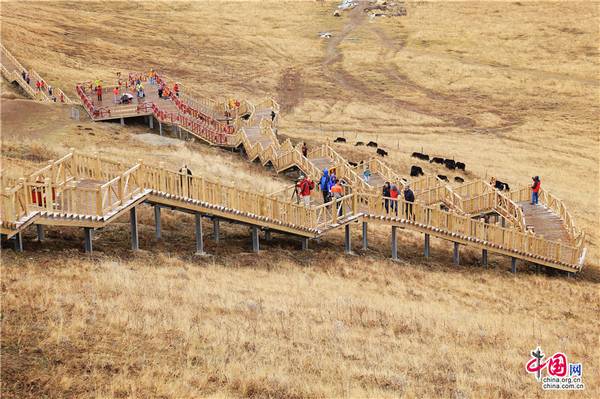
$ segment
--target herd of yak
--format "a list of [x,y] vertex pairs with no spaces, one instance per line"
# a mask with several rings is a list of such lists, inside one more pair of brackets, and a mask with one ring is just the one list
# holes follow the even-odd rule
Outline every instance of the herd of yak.
[[[453,160],[454,159],[445,159],[441,157],[434,157],[430,158],[430,156],[426,154],[418,152],[413,152],[411,156],[418,159],[432,163],[443,165],[450,170],[460,170],[465,171],[466,167],[465,163]],[[377,149],[377,154],[383,157],[387,156],[388,152],[382,148],[378,148],[378,142],[370,141],[365,145],[368,147],[373,147]],[[410,176],[415,177],[420,176],[425,174],[421,166],[413,165],[410,171]],[[337,137],[334,141],[334,143],[347,143],[346,139],[342,137]],[[446,175],[438,175],[438,178],[445,181],[450,181]],[[460,183],[464,182],[463,178],[455,175],[454,180]],[[357,141],[354,146],[364,146],[365,142]],[[356,166],[356,163],[350,162],[351,166]]]

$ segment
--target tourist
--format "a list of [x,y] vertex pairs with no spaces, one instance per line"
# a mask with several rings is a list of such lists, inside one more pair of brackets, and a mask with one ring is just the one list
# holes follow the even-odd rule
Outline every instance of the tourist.
[[389,214],[389,207],[390,189],[391,187],[390,182],[385,182],[384,187],[383,185],[382,191],[383,201],[386,212],[386,214]]
[[303,204],[307,207],[310,205],[310,200],[311,192],[314,188],[314,183],[307,176],[301,175],[298,182],[296,186],[296,193],[299,197]]
[[116,105],[119,101],[119,95],[120,97],[119,87],[115,87],[113,90],[114,102]]
[[323,202],[325,203],[329,202],[330,197],[330,193],[329,189],[330,185],[330,178],[329,174],[328,169],[324,169],[323,174],[320,180],[319,185],[319,189],[321,190],[323,197]]
[[64,93],[62,92],[60,92],[60,102],[63,103],[65,102],[64,95]]
[[309,156],[308,155],[308,148],[305,142],[303,142],[302,151],[302,155],[305,157]]
[[[182,168],[179,170],[180,178],[180,184],[181,194],[183,194],[189,197],[190,197],[191,186],[192,178],[192,172],[185,163]],[[187,189],[187,193],[184,193],[184,188],[186,185],[184,185],[184,180],[187,181]]]
[[343,191],[344,191],[340,181],[337,181],[330,191],[333,198],[336,202],[336,206],[338,214],[338,216],[342,216],[342,210],[343,210],[341,201],[338,201],[344,196]]
[[413,205],[415,198],[413,191],[410,189],[410,185],[407,184],[404,191],[404,199],[406,202],[406,207],[405,214],[407,219],[413,219]]
[[367,166],[363,173],[363,178],[366,183],[368,183],[371,175],[371,171],[369,170],[368,166]]
[[52,97],[53,95],[53,89],[51,85],[49,85],[47,91],[48,89],[48,95]]
[[541,188],[541,182],[539,176],[534,176],[536,177],[532,177],[533,183],[531,187],[532,191],[531,199],[531,203],[532,205],[536,205],[538,204],[539,196],[539,192]]
[[398,203],[399,191],[398,187],[394,184],[392,184],[390,190],[390,206],[392,211],[394,211],[396,216],[398,215]]
[[180,88],[178,83],[175,83],[173,89],[174,92],[177,97],[179,97],[179,92]]
[[25,80],[29,86],[30,83],[30,78],[29,73],[26,73],[25,78]]
[[22,75],[23,80],[25,80],[26,82],[27,72],[24,70],[23,70],[21,75]]
[[98,102],[102,102],[102,86],[98,85],[96,88],[96,90],[97,98]]
[[160,83],[158,89],[158,97],[161,98],[162,98],[164,87],[163,83]]
[[337,178],[335,173],[335,169],[331,169],[330,172],[329,190],[331,193],[331,189],[337,182]]
[[41,82],[38,80],[37,80],[35,85],[36,87],[36,91],[38,91],[38,93],[41,89]]

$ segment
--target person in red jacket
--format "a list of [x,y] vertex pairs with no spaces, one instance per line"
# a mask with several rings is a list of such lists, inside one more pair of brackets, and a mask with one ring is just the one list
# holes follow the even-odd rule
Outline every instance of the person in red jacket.
[[391,198],[390,202],[391,210],[396,212],[395,213],[397,217],[398,214],[398,203],[399,191],[398,187],[394,184],[392,184],[390,190],[390,198]]
[[308,207],[310,204],[310,200],[311,192],[314,188],[314,184],[311,180],[304,176],[300,176],[299,181],[296,186],[296,192],[299,197],[302,201],[304,205]]
[[102,88],[99,84],[96,88],[97,98],[99,102],[102,102]]
[[539,192],[541,188],[541,184],[539,176],[536,176],[532,178],[533,182],[532,187],[531,185],[532,193],[532,197],[531,204],[533,205],[537,205],[538,203],[539,196]]

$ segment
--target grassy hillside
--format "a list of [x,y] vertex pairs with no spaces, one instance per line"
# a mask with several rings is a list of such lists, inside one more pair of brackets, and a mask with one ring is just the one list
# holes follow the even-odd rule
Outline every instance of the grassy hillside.
[[[72,94],[74,82],[99,77],[109,81],[117,70],[158,68],[211,97],[275,97],[283,106],[281,134],[313,144],[344,135],[350,142],[376,140],[391,153],[387,161],[405,175],[413,163],[429,171],[443,171],[409,158],[415,150],[465,161],[470,176],[495,176],[512,184],[528,184],[531,175],[541,175],[544,187],[563,199],[589,237],[590,254],[584,272],[574,278],[536,273],[525,264],[512,276],[506,258],[490,256],[491,269],[481,269],[477,251],[462,251],[460,267],[451,266],[451,244],[433,239],[431,260],[422,259],[422,236],[402,231],[399,240],[400,263],[389,261],[389,230],[372,228],[369,252],[358,249],[358,226],[352,228],[356,256],[344,256],[341,233],[335,232],[303,253],[298,242],[277,234],[272,242],[261,242],[263,253],[251,254],[248,228],[224,225],[219,245],[206,237],[207,258],[195,258],[191,216],[164,211],[162,242],[154,238],[151,209],[141,209],[140,252],[130,252],[127,218],[95,234],[93,257],[82,256],[82,232],[75,228],[48,229],[46,242],[35,243],[33,230],[26,233],[24,254],[2,248],[2,349],[1,368],[3,398],[44,397],[515,397],[546,396],[523,368],[531,349],[540,344],[546,352],[565,351],[571,361],[584,363],[585,398],[600,395],[598,348],[599,218],[599,12],[597,3],[482,3],[408,2],[408,17],[367,19],[359,10],[333,18],[334,2],[25,3],[3,2],[0,11],[2,42],[23,62]],[[288,181],[223,150],[151,135],[146,127],[69,120],[69,107],[46,106],[22,99],[2,82],[1,110],[2,168],[24,173],[73,148],[123,161],[162,162],[175,169],[186,163],[197,173],[270,192],[287,185]],[[346,144],[335,147],[354,161],[372,156],[374,152]],[[332,39],[318,38],[321,31],[332,31]]]

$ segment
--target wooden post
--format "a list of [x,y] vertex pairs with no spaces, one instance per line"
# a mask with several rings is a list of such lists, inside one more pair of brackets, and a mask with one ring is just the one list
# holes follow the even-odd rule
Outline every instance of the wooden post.
[[272,240],[271,231],[268,229],[267,228],[264,232],[265,236],[265,242],[266,240],[268,242]]
[[368,223],[364,221],[362,223],[362,237],[363,249],[364,251],[368,250]]
[[137,219],[137,211],[136,207],[132,207],[130,210],[130,214],[131,236],[131,242],[132,250],[136,251],[137,250],[139,249],[138,226]]
[[486,249],[482,249],[482,266],[485,268],[489,267],[488,266],[488,250]]
[[430,257],[430,234],[425,233],[424,236],[424,257],[426,257],[426,258]]
[[153,120],[153,115],[149,115],[149,128],[152,129],[153,129],[154,126],[152,125],[154,125]]
[[252,244],[253,252],[258,253],[259,251],[259,240],[258,227],[256,226],[252,226],[251,228]]
[[392,226],[391,229],[391,254],[392,260],[396,260],[398,259],[397,250],[397,226]]
[[307,250],[308,248],[308,243],[309,239],[305,237],[303,237],[302,239],[301,237],[302,250]]
[[22,233],[20,230],[14,237],[14,248],[16,252],[23,252],[23,240]]
[[96,215],[100,216],[101,215],[103,214],[103,210],[102,197],[101,188],[102,187],[98,186],[95,191],[95,197]]
[[453,257],[453,262],[455,265],[459,265],[460,263],[459,247],[459,243],[458,242],[454,242]]
[[347,224],[345,226],[345,234],[344,245],[346,255],[351,253],[351,241],[350,230],[350,226],[351,225]]
[[513,274],[516,274],[517,269],[516,268],[517,262],[517,258],[513,257],[511,257],[511,270]]
[[44,195],[43,199],[44,203],[44,206],[48,212],[51,212],[53,209],[52,187],[52,183],[50,178],[45,178],[44,181]]
[[43,225],[39,224],[36,225],[37,233],[37,241],[39,242],[43,241],[45,237]]
[[156,239],[161,239],[161,208],[158,204],[154,206],[155,225],[156,233],[155,231],[156,237]]
[[122,117],[121,116],[120,121],[121,126],[124,126],[125,124],[124,118]]
[[90,254],[92,253],[92,235],[93,229],[88,227],[84,227],[84,245],[85,253]]
[[220,238],[220,222],[218,218],[213,218],[213,238],[216,243],[218,243]]
[[195,217],[195,224],[196,246],[196,251],[195,255],[197,255],[201,256],[205,255],[203,244],[203,238],[202,225],[201,214],[196,212]]

